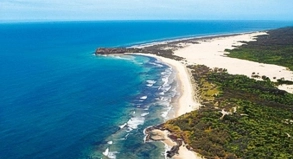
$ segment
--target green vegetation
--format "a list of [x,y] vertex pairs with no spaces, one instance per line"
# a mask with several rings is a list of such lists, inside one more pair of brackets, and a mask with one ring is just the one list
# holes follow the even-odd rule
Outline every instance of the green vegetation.
[[237,48],[232,50],[227,50],[229,49],[225,50],[231,54],[226,55],[230,57],[244,59],[259,62],[273,64],[284,66],[290,69],[291,70],[293,70],[293,30],[292,26],[287,28],[283,28],[275,30],[268,31],[268,35],[266,35],[258,36],[257,41],[253,41],[245,43],[248,45],[243,45]]
[[[171,131],[174,135],[183,139],[190,146],[189,148],[198,152],[207,158],[225,158],[229,159],[236,158],[281,158],[279,159],[293,158],[293,95],[281,90],[278,90],[270,80],[261,81],[257,81],[241,75],[231,75],[222,69],[216,69],[212,70],[205,66],[199,65],[197,66],[188,66],[192,71],[193,78],[198,84],[201,101],[203,105],[200,109],[166,122],[163,127]],[[223,116],[221,110],[230,113]]]

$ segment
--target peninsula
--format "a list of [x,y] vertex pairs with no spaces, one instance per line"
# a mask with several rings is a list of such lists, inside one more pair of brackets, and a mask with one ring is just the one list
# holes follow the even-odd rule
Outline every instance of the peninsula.
[[127,48],[100,48],[95,51],[97,55],[136,53],[157,58],[177,69],[181,96],[178,101],[177,112],[173,119],[159,125],[151,127],[145,130],[147,134],[147,140],[155,140],[162,141],[170,148],[166,155],[171,158],[182,158],[186,159],[201,158],[292,158],[293,141],[292,137],[293,133],[293,74],[292,70],[293,44],[293,28],[283,28],[274,30],[259,32],[201,38],[195,38],[165,42],[148,46]]

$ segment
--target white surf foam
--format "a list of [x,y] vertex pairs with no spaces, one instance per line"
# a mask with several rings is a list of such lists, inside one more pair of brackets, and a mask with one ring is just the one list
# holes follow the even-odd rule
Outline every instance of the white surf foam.
[[164,87],[170,85],[170,83],[173,81],[169,81],[169,79],[172,73],[172,69],[169,68],[167,69],[163,72],[161,74],[163,75],[161,81],[162,79],[163,84],[162,87]]
[[167,86],[161,88],[161,89],[164,93],[170,90],[171,88],[171,86],[169,85]]
[[163,83],[161,87],[161,89],[169,85],[168,82],[169,81],[168,77],[163,77],[165,78],[162,78]]
[[[144,138],[143,139],[144,143],[148,142],[146,141],[147,137],[146,130],[151,127],[148,127],[143,130]],[[150,142],[152,141],[147,141]]]
[[151,87],[154,85],[152,84],[146,84],[146,86]]
[[141,97],[139,98],[143,100],[147,99],[147,96],[143,96]]
[[150,113],[142,113],[141,116],[143,117],[149,114]]
[[157,81],[152,80],[148,80],[146,81],[147,83],[148,88],[149,87],[153,86],[156,82]]
[[141,117],[137,116],[139,117],[133,117],[130,119],[129,120],[127,123],[128,127],[130,130],[137,129],[139,125],[142,125],[144,123],[145,119],[146,118]]
[[109,154],[106,156],[111,159],[116,159],[116,154],[119,152],[115,151],[112,151],[114,152],[109,151]]
[[154,80],[146,80],[146,82],[152,84],[156,83],[156,81]]
[[109,148],[107,148],[103,153],[103,155],[108,156],[109,154]]
[[102,154],[110,159],[116,159],[116,154],[120,152],[114,151],[110,151],[108,147]]
[[113,143],[113,141],[108,141],[107,143],[110,145],[114,144]]
[[167,117],[167,116],[169,113],[172,107],[171,106],[167,106],[169,107],[166,107],[164,111],[163,111],[161,115],[165,120]]
[[124,123],[124,124],[119,126],[121,130],[122,129],[128,124],[126,123]]
[[170,100],[170,98],[168,97],[160,97],[161,102],[162,101],[169,102]]
[[158,67],[163,67],[163,65],[158,63],[149,62],[149,64],[151,64]]

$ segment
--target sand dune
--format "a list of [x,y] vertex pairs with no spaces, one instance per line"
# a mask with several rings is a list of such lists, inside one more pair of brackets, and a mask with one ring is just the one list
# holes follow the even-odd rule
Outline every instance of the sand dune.
[[[240,74],[245,75],[249,77],[254,73],[260,76],[264,75],[268,77],[273,81],[275,81],[278,79],[283,78],[286,80],[293,80],[293,72],[287,69],[286,67],[269,64],[260,63],[256,62],[232,58],[226,56],[227,52],[225,52],[225,49],[232,49],[236,46],[242,45],[241,41],[250,41],[255,40],[255,36],[267,34],[264,32],[256,32],[258,33],[253,33],[224,37],[215,38],[208,40],[198,40],[199,44],[189,44],[185,47],[181,49],[176,50],[174,53],[175,55],[186,58],[188,64],[202,64],[212,68],[218,67],[219,68],[223,68],[227,69],[229,74]],[[293,87],[288,85],[284,85],[279,87],[279,89],[285,90],[290,93],[293,93]]]

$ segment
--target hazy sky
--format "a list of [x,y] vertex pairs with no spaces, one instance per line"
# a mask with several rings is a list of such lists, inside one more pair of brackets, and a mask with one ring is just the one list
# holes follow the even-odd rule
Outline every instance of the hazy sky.
[[13,20],[19,21],[52,20],[125,20],[140,19],[144,20],[149,19],[176,19],[211,20],[289,20],[293,20],[293,0],[115,0],[65,0],[0,0],[0,21]]

